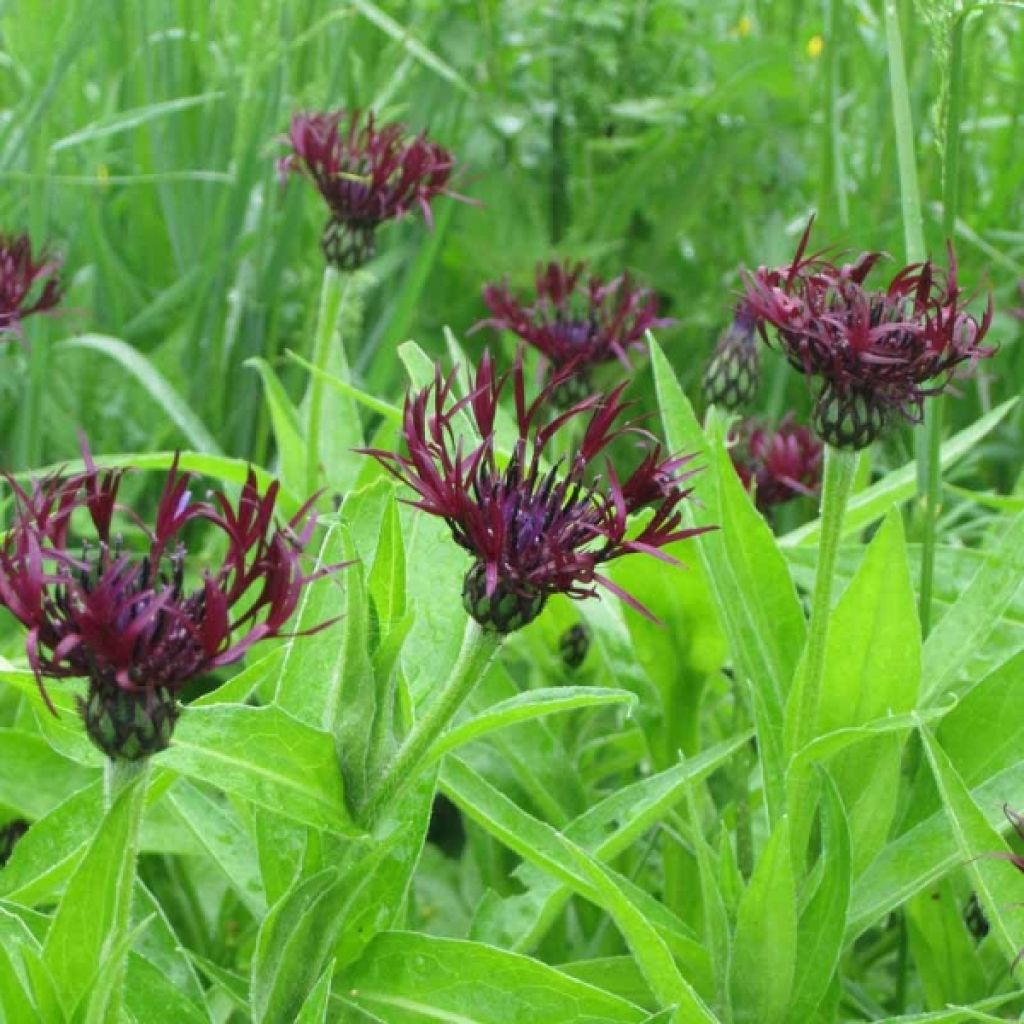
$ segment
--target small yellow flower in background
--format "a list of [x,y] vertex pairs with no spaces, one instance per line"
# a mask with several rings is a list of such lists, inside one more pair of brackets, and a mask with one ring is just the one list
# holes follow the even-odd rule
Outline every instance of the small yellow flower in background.
[[739,20],[736,26],[735,32],[740,38],[744,38],[750,35],[753,27],[752,22],[749,16],[743,15]]
[[820,35],[814,35],[808,41],[806,47],[806,53],[811,59],[815,59],[819,58],[823,51],[824,47],[824,38]]
[[97,166],[96,173],[97,182],[102,186],[108,185],[110,176],[108,167],[105,163],[101,163]]

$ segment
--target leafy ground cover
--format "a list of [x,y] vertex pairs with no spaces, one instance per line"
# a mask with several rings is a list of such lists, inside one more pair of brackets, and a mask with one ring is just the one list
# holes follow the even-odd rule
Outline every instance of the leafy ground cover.
[[1024,762],[1019,758],[1024,655],[1022,428],[1024,247],[1020,128],[1024,49],[1018,3],[595,3],[149,2],[12,4],[2,10],[0,460],[6,473],[0,592],[0,1020],[23,1022],[341,1022],[519,1024],[1018,1020],[1024,1010],[1017,959],[1024,946]]

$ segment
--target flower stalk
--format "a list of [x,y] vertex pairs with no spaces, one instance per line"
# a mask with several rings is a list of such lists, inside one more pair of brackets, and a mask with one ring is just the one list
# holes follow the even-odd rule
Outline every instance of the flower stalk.
[[793,731],[792,755],[796,753],[814,738],[824,671],[835,569],[842,530],[842,523],[854,476],[857,460],[856,453],[827,446],[821,506],[822,527],[802,683],[798,698],[797,716]]
[[497,653],[503,637],[499,632],[486,629],[470,618],[467,622],[460,653],[448,679],[404,740],[375,788],[371,790],[360,816],[366,826],[372,826],[379,816],[418,776],[429,760],[432,746],[448,727]]
[[325,382],[323,374],[327,371],[332,344],[343,344],[340,334],[339,326],[352,278],[351,274],[339,270],[329,263],[325,267],[322,281],[319,308],[312,357],[312,363],[320,373],[311,374],[307,412],[306,441],[306,489],[310,494],[317,490],[320,473],[320,437],[322,424]]

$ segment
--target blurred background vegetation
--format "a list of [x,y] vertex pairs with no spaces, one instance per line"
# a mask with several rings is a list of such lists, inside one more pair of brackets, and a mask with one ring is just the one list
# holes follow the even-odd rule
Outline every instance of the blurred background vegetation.
[[[504,275],[525,287],[537,260],[555,255],[584,258],[611,276],[628,267],[657,290],[677,326],[663,333],[665,348],[693,394],[716,334],[728,322],[738,266],[783,261],[812,210],[819,212],[815,240],[857,249],[879,247],[903,259],[903,235],[882,12],[877,1],[601,0],[529,3],[506,0],[346,0],[147,0],[141,3],[21,0],[4,4],[0,24],[0,227],[28,231],[64,254],[70,287],[65,313],[25,324],[31,347],[3,346],[0,452],[6,465],[34,465],[75,456],[75,428],[84,425],[99,453],[204,446],[272,465],[273,435],[251,356],[268,359],[297,401],[306,376],[283,352],[310,353],[322,264],[317,242],[325,211],[314,190],[297,180],[280,187],[273,166],[291,114],[298,109],[365,106],[429,133],[459,156],[458,188],[482,205],[438,201],[432,234],[416,219],[383,229],[360,327],[347,338],[355,373],[367,390],[396,397],[404,386],[394,344],[411,336],[430,352],[443,352],[443,324],[460,336],[484,314],[479,287]],[[957,242],[965,282],[991,280],[1001,354],[946,407],[951,430],[1022,388],[1018,281],[1024,278],[1024,12],[1009,4],[981,4],[964,20]],[[944,123],[951,3],[900,4],[929,248],[941,255],[941,165],[936,126]],[[984,487],[1013,488],[1020,469],[1022,418],[1018,408],[970,464]],[[805,386],[777,360],[769,360],[763,412],[806,407]],[[141,383],[150,367],[66,340],[86,331],[121,339],[144,356],[164,379]],[[907,430],[881,456],[896,462],[911,457]],[[165,381],[189,407],[175,418]],[[646,368],[632,389],[643,401],[651,389]],[[466,349],[477,354],[485,340],[474,334]],[[182,432],[189,409],[199,428]]]

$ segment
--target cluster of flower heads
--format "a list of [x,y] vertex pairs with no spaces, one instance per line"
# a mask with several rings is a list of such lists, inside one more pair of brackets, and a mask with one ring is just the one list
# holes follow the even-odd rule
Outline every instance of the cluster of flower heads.
[[0,234],[0,335],[11,333],[20,337],[22,320],[32,314],[50,312],[60,302],[63,290],[59,275],[60,260],[44,251],[33,255],[30,239],[26,234],[14,235]]
[[[123,469],[98,470],[86,449],[84,471],[68,475],[55,474],[23,487],[8,476],[15,503],[14,519],[0,550],[0,601],[27,629],[26,652],[46,703],[54,710],[42,680],[85,676],[89,692],[81,707],[88,735],[111,758],[133,760],[166,748],[178,714],[177,693],[196,676],[239,660],[257,641],[281,635],[305,585],[330,569],[306,576],[299,558],[316,524],[309,502],[284,525],[274,522],[278,483],[261,490],[252,469],[235,505],[221,492],[199,501],[192,498],[190,475],[179,472],[176,458],[167,475],[152,529],[117,502]],[[199,520],[220,534],[224,557],[190,586],[186,579],[186,528]],[[113,529],[118,511],[145,538],[140,548],[129,548]],[[91,522],[91,537],[74,541],[71,533],[74,517]]]
[[858,449],[868,445],[897,418],[920,421],[924,398],[944,390],[961,364],[972,365],[995,351],[981,344],[991,324],[991,298],[980,320],[966,310],[970,298],[959,285],[954,254],[950,246],[948,268],[939,268],[930,260],[899,269],[883,290],[870,289],[865,282],[883,255],[868,251],[850,263],[836,264],[822,252],[806,255],[810,223],[790,264],[777,268],[762,267],[746,276],[744,302],[767,341],[766,326],[775,328],[780,348],[793,367],[821,382],[813,414],[814,429],[823,440],[837,448]]
[[671,320],[658,317],[657,299],[650,290],[637,286],[626,273],[609,281],[588,273],[585,263],[551,262],[537,266],[533,302],[514,295],[506,282],[484,286],[483,299],[492,315],[474,325],[470,333],[487,326],[512,332],[539,352],[552,377],[559,376],[563,383],[552,399],[564,408],[592,393],[591,371],[599,365],[617,360],[629,370],[628,350],[643,346],[645,331],[671,324]]
[[774,431],[754,421],[744,421],[737,430],[730,453],[735,468],[745,487],[753,493],[757,506],[762,512],[798,497],[816,495],[820,488],[823,457],[823,445],[808,428],[795,422],[791,415],[786,415]]
[[421,134],[410,138],[405,126],[397,123],[377,124],[373,112],[342,111],[295,114],[285,141],[293,151],[277,162],[282,178],[293,172],[305,174],[312,180],[331,212],[320,242],[327,261],[341,270],[356,270],[375,254],[375,231],[381,223],[402,217],[413,208],[419,208],[427,222],[431,222],[430,201],[439,194],[452,195],[448,187],[455,161],[448,151]]
[[[540,613],[548,597],[558,592],[576,599],[592,597],[600,584],[643,612],[640,605],[598,570],[607,561],[635,551],[674,561],[661,548],[703,530],[683,527],[680,504],[686,496],[691,456],[671,457],[637,423],[624,419],[623,384],[606,395],[591,395],[548,421],[553,392],[562,384],[559,377],[550,381],[533,401],[528,403],[521,358],[510,372],[497,376],[490,355],[485,353],[462,398],[456,395],[456,373],[444,376],[438,367],[433,384],[407,396],[402,419],[408,456],[374,449],[368,452],[416,492],[415,507],[446,520],[454,538],[474,559],[464,581],[463,597],[468,612],[485,627],[504,634],[523,627]],[[603,458],[603,476],[594,475],[594,467],[617,437],[635,437],[643,451],[638,467],[621,482],[609,458]],[[499,451],[495,431],[499,399],[511,383],[518,431],[506,462]],[[575,452],[549,466],[547,459],[554,436],[575,420],[582,426],[582,438]],[[650,509],[649,518],[631,535],[629,518],[642,509]],[[478,439],[460,434],[460,423],[468,413]]]

